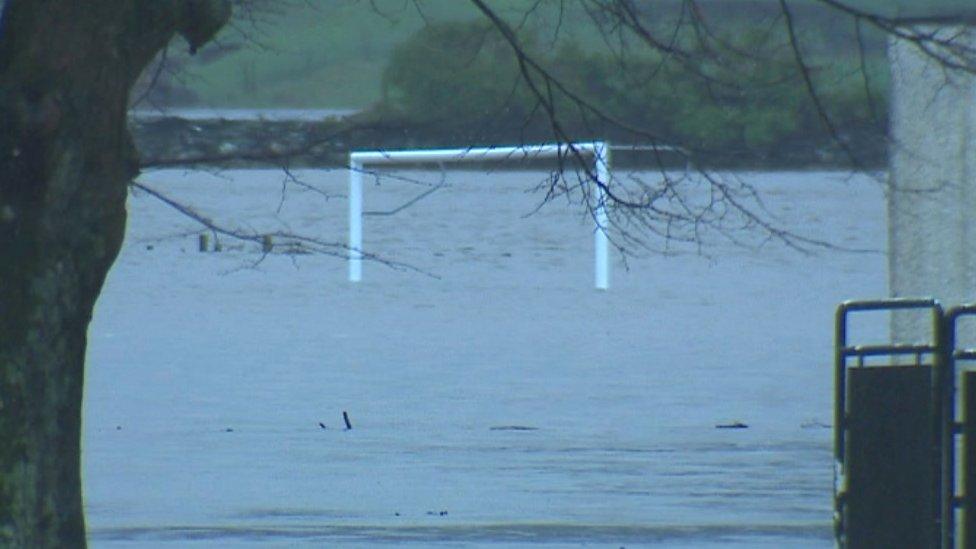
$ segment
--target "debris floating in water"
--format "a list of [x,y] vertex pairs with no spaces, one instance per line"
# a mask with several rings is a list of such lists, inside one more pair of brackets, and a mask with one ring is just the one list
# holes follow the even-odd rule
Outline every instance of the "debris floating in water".
[[320,422],[318,424],[321,429],[327,429],[327,427],[324,423]]
[[723,424],[719,424],[714,427],[720,429],[746,429],[750,427],[746,424],[741,422],[736,421],[731,423]]
[[343,420],[345,424],[346,430],[351,430],[352,426],[348,415],[346,411],[343,411],[342,414]]
[[539,429],[536,427],[517,425],[504,425],[502,426],[493,426],[488,430],[495,431],[535,431]]

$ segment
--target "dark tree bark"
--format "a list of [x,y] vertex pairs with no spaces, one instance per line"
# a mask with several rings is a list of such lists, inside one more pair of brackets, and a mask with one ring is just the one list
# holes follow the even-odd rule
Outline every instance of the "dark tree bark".
[[125,227],[127,186],[137,172],[138,160],[125,121],[130,88],[141,71],[176,32],[183,35],[193,50],[209,40],[230,16],[228,0],[7,0],[0,21],[0,547],[82,547],[86,544],[80,480],[80,430],[87,327],[103,282],[121,246]]

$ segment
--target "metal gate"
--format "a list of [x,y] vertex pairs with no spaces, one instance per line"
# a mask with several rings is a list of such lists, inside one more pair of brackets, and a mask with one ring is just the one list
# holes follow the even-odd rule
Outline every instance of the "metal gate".
[[[934,299],[894,299],[875,301],[846,302],[838,308],[836,322],[835,375],[835,455],[838,479],[835,483],[835,529],[839,546],[851,548],[879,547],[940,547],[943,527],[941,521],[943,450],[943,426],[945,364],[942,341],[943,309]],[[932,318],[932,339],[927,342],[848,345],[849,318],[852,314],[870,311],[892,311],[910,309],[930,310]]]
[[[835,376],[835,454],[837,478],[835,484],[835,527],[838,546],[846,548],[902,547],[944,549],[976,548],[976,348],[965,348],[959,341],[959,323],[966,318],[976,318],[976,303],[945,310],[934,299],[889,299],[885,300],[845,302],[839,306],[836,319]],[[853,314],[872,311],[889,311],[922,310],[931,314],[932,330],[929,341],[849,345],[849,320]]]
[[[957,386],[961,388],[959,399],[953,399],[952,435],[948,447],[950,457],[945,473],[948,488],[945,511],[948,525],[947,548],[959,547],[968,548],[976,547],[976,349],[963,347],[958,337],[960,321],[967,317],[976,317],[976,303],[950,309],[946,314],[945,328],[948,357],[948,373],[953,379],[951,390]],[[956,481],[956,472],[961,472],[961,482]],[[956,378],[956,372],[961,372],[960,376]],[[957,467],[956,456],[960,462]],[[957,545],[954,538],[960,540]]]

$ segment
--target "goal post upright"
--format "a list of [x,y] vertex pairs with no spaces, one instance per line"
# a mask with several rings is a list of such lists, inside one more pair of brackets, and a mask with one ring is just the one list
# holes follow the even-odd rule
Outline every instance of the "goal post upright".
[[594,152],[597,181],[597,199],[594,209],[595,230],[594,237],[595,275],[595,289],[600,290],[607,290],[609,286],[608,230],[609,220],[606,206],[607,196],[606,188],[610,186],[610,145],[605,142],[594,143]]
[[349,236],[348,251],[349,257],[348,276],[349,282],[359,282],[362,278],[363,214],[363,186],[362,177],[363,164],[351,156],[349,166],[349,197],[348,201],[349,211]]
[[594,224],[595,289],[607,290],[609,286],[608,230],[609,224],[606,189],[611,179],[609,142],[587,142],[582,143],[552,144],[481,148],[382,151],[352,151],[349,156],[349,207],[348,280],[355,283],[362,281],[363,243],[363,175],[367,165],[425,162],[454,163],[493,160],[548,158],[558,158],[575,151],[593,157],[595,172],[598,181],[592,213]]

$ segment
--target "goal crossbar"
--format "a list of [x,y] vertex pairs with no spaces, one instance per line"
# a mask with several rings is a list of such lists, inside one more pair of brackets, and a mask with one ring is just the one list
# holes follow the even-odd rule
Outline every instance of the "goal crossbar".
[[350,282],[362,281],[363,245],[363,175],[365,166],[372,165],[434,162],[439,163],[457,163],[506,160],[515,161],[550,158],[560,158],[575,154],[592,157],[598,181],[597,200],[593,208],[594,240],[595,289],[607,290],[609,286],[608,240],[607,236],[608,222],[605,187],[610,182],[610,145],[605,142],[585,142],[587,143],[550,144],[481,148],[378,151],[352,151],[349,156],[349,263],[348,278]]

